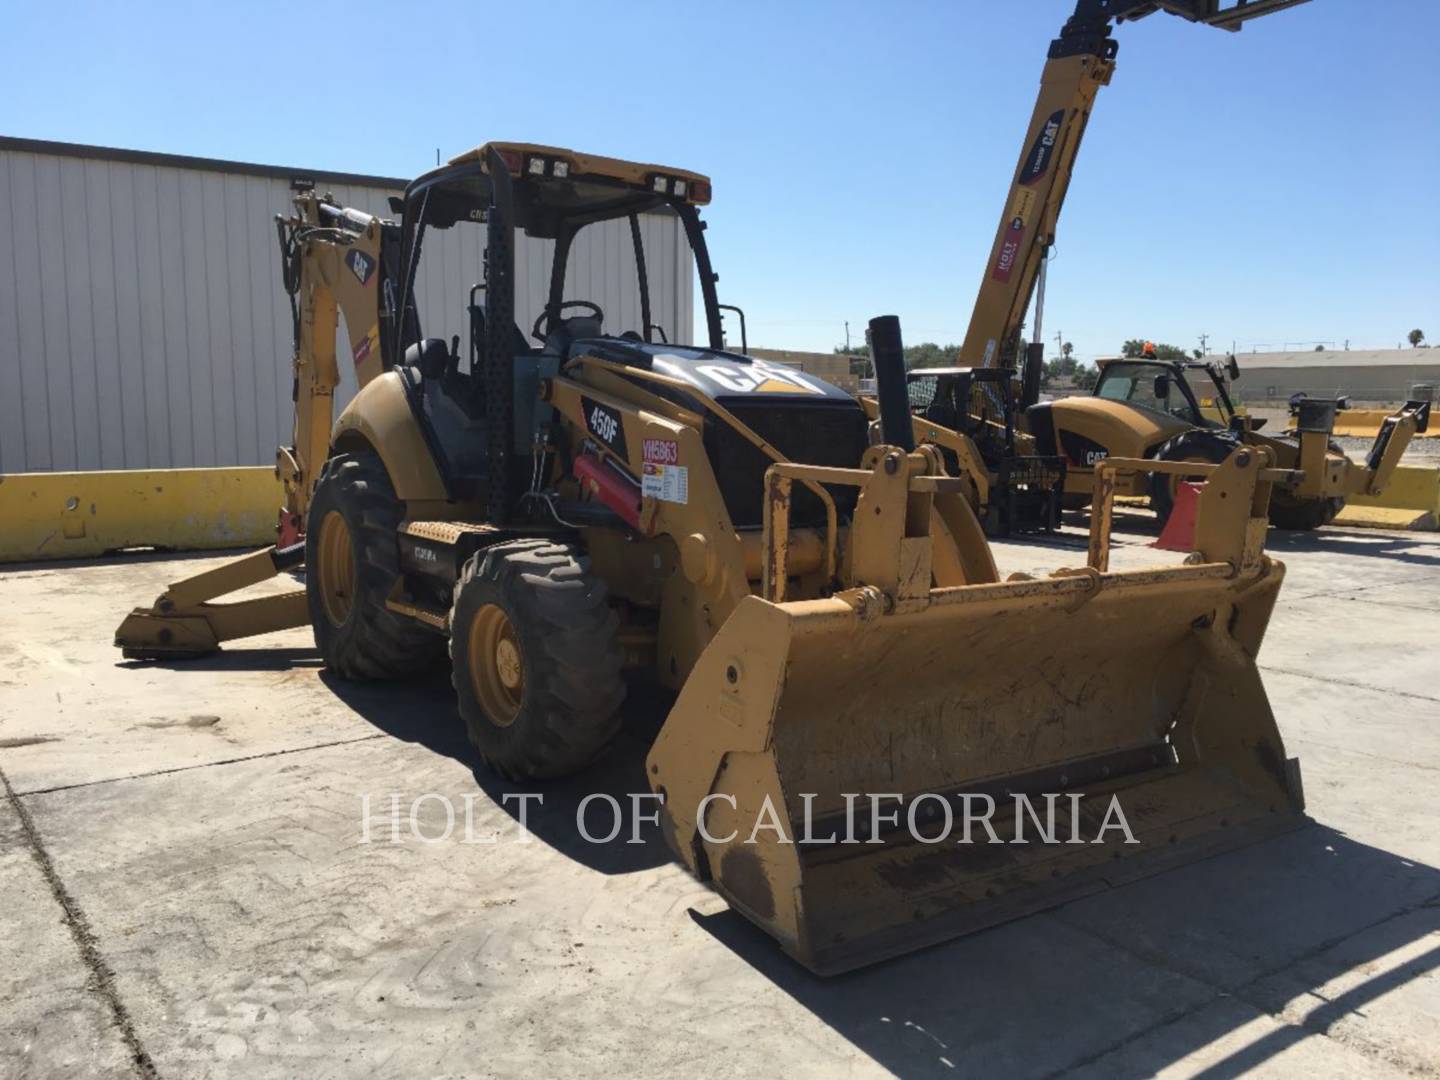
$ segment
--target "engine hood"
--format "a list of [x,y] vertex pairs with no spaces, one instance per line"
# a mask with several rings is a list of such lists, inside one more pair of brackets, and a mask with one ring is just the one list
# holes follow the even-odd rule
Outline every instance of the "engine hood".
[[677,345],[651,344],[609,338],[580,341],[571,352],[592,352],[596,355],[653,371],[685,382],[704,395],[726,405],[740,401],[755,402],[787,401],[846,405],[859,409],[858,402],[847,392],[797,368],[740,354]]
[[1072,397],[1053,401],[1049,406],[1057,431],[1072,431],[1090,437],[1103,445],[1112,453],[1126,454],[1142,452],[1190,429],[1194,426],[1176,417],[1120,402],[1098,397]]

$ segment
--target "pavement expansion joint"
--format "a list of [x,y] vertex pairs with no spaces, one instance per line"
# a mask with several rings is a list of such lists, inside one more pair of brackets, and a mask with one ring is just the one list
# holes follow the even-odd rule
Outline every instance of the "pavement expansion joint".
[[307,752],[374,740],[387,737],[386,733],[378,732],[368,735],[270,751],[193,764],[65,785],[27,790],[18,793],[18,797],[48,794],[160,776]]
[[128,1009],[120,997],[113,970],[100,952],[96,938],[87,916],[66,887],[45,847],[32,817],[11,785],[8,777],[0,767],[0,780],[9,803],[17,815],[31,855],[45,879],[53,897],[64,913],[64,919],[89,974],[88,987],[105,1001],[114,1022],[129,1052],[137,1074],[145,1080],[153,1080],[158,1073],[140,1038]]

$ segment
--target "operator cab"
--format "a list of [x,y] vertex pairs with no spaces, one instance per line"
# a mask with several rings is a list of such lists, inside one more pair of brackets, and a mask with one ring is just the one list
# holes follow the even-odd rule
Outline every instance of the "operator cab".
[[1125,403],[1138,408],[1180,419],[1193,426],[1204,427],[1223,426],[1205,418],[1185,376],[1185,367],[1175,362],[1127,358],[1110,361],[1103,366],[1094,391],[1095,396]]
[[[1017,452],[1014,383],[1015,371],[1007,368],[936,367],[910,369],[906,374],[911,415],[969,438],[991,476],[989,497],[981,523],[989,535],[1009,535],[1016,532],[1053,532],[1060,524],[1060,496],[1064,485],[1065,461],[1055,454],[1021,454]],[[951,476],[965,473],[956,451],[942,444],[939,449]]]
[[995,465],[1003,458],[1014,454],[1015,419],[1013,397],[1009,389],[1016,373],[1010,368],[936,367],[911,369],[907,374],[907,390],[912,413],[940,427],[956,431],[971,438],[988,464]]
[[[441,465],[442,475],[452,499],[489,499],[493,514],[503,518],[508,502],[528,481],[534,435],[549,421],[549,407],[539,400],[539,384],[582,351],[666,345],[680,328],[660,325],[653,315],[642,218],[653,213],[675,214],[686,233],[699,275],[710,349],[722,349],[721,315],[698,208],[710,201],[710,181],[700,174],[667,167],[634,163],[533,144],[488,143],[415,180],[392,205],[402,214],[399,290],[386,290],[383,309],[418,313],[384,322],[396,339],[386,355],[404,357],[398,368],[417,419]],[[622,315],[606,312],[595,299],[564,295],[577,237],[613,221],[628,225],[640,310],[628,312],[632,325],[618,325]],[[424,262],[427,244],[440,230],[475,230],[480,234],[459,240],[484,252],[484,275],[468,292],[466,339],[424,336],[420,312],[435,309],[419,302],[420,278],[453,285],[454,268],[447,257],[436,271]],[[527,329],[516,322],[516,243],[520,235],[550,242],[545,305]]]

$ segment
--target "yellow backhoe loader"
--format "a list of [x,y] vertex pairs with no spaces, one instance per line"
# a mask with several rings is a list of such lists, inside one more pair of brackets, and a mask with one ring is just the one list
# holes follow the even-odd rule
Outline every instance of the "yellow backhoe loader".
[[[879,389],[875,430],[857,401],[811,376],[722,349],[719,301],[699,213],[711,184],[697,173],[526,144],[489,143],[414,181],[396,205],[397,225],[304,194],[280,231],[296,312],[297,438],[280,456],[291,521],[304,521],[304,545],[272,548],[176,585],[121,624],[115,641],[134,657],[204,653],[231,639],[309,622],[327,668],[350,679],[400,678],[448,650],[459,711],[483,760],[510,778],[544,778],[583,769],[620,725],[626,667],[646,671],[678,694],[646,763],[666,839],[679,859],[814,971],[844,970],[1293,827],[1303,816],[1298,767],[1287,757],[1254,663],[1284,571],[1263,554],[1259,528],[1277,472],[1264,452],[1239,451],[1208,469],[1194,555],[1184,566],[1110,571],[1101,495],[1086,566],[1001,580],[961,478],[947,475],[939,449],[915,443],[897,319],[871,322]],[[653,341],[639,214],[675,213],[698,266],[706,347]],[[575,235],[597,222],[630,219],[643,315],[635,327],[608,327],[597,304],[562,293]],[[448,228],[483,232],[485,276],[470,292],[467,347],[423,334],[414,293],[427,239]],[[554,240],[548,301],[527,338],[513,322],[517,233]],[[989,841],[929,843],[952,800],[1002,804]],[[332,426],[337,310],[345,314],[361,389]],[[223,594],[304,561],[306,590],[274,599],[225,602]],[[1004,818],[1017,795],[1056,815],[1049,844]],[[1101,844],[1112,798],[1129,825]],[[1111,472],[1167,466],[1115,460]],[[878,795],[888,812],[866,815]]]
[[[1111,456],[1153,458],[1166,461],[1219,462],[1240,445],[1268,448],[1277,466],[1288,471],[1293,478],[1275,487],[1270,504],[1270,524],[1282,529],[1310,530],[1330,522],[1343,507],[1347,495],[1378,495],[1384,490],[1413,436],[1427,430],[1431,403],[1411,400],[1384,420],[1363,465],[1354,462],[1330,439],[1342,400],[1305,398],[1297,401],[1295,432],[1272,436],[1260,432],[1261,423],[1236,411],[1227,386],[1241,376],[1233,355],[1224,369],[1214,362],[1187,362],[1146,358],[1119,358],[1103,362],[1093,395],[1036,404],[1027,411],[1026,421],[1037,446],[1067,460],[1065,494],[1072,507],[1089,503],[1096,462]],[[1146,496],[1163,524],[1172,511],[1179,474],[1131,477],[1120,494]],[[1208,418],[1186,374],[1202,373],[1209,379],[1219,421]]]

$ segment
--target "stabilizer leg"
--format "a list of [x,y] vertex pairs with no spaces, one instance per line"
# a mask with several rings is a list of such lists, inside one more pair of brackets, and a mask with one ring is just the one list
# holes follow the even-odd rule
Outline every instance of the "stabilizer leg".
[[300,543],[284,548],[268,547],[170,585],[150,608],[135,608],[116,630],[115,644],[127,659],[155,659],[205,655],[218,650],[222,642],[305,625],[309,621],[305,591],[300,589],[247,600],[216,604],[209,601],[270,579],[304,563],[304,544]]

